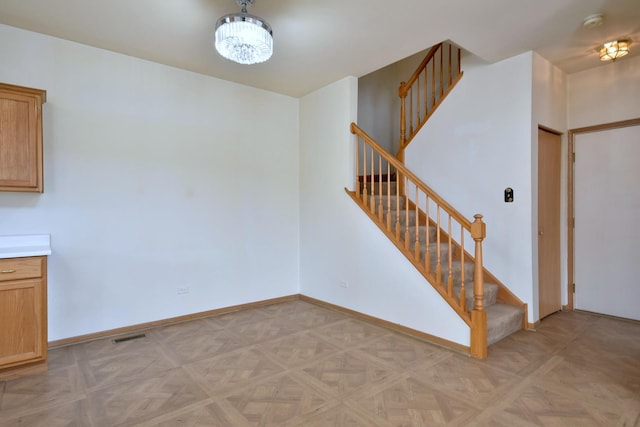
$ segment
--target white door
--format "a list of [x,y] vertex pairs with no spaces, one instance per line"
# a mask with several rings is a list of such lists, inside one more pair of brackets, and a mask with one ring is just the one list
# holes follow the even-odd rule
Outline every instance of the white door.
[[640,126],[635,126],[575,135],[575,150],[576,156],[574,173],[575,179],[575,283],[574,308],[582,310],[640,320]]

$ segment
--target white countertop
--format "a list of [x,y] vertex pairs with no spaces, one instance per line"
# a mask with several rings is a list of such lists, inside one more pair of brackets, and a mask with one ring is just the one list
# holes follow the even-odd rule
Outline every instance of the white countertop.
[[50,234],[40,234],[38,235],[22,235],[0,236],[0,259],[3,258],[26,257],[34,256],[51,255]]

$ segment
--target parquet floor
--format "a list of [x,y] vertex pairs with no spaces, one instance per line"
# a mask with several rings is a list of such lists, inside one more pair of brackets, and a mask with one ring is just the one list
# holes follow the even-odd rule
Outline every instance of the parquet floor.
[[292,301],[144,331],[147,337],[115,344],[107,339],[50,350],[50,369],[46,373],[0,384],[0,426],[56,427],[61,426],[373,426],[640,426],[640,324],[575,312],[560,312],[544,320],[536,332],[522,331],[490,347],[487,361],[480,361],[391,331],[332,310],[302,301]]

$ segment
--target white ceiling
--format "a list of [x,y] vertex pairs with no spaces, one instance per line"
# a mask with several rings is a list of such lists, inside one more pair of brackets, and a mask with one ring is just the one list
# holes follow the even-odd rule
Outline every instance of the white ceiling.
[[[487,61],[493,62],[533,49],[569,74],[601,65],[596,52],[597,45],[615,38],[632,38],[631,57],[640,54],[640,0],[293,0],[257,0],[249,12],[268,21],[274,30],[274,54],[268,62],[249,66],[235,64],[219,56],[212,45],[215,22],[222,15],[239,11],[235,0],[1,0],[0,5],[0,23],[29,30],[296,97],[301,96],[348,75],[362,76],[447,39]],[[601,27],[588,29],[582,26],[583,18],[595,13],[602,13],[606,19]]]

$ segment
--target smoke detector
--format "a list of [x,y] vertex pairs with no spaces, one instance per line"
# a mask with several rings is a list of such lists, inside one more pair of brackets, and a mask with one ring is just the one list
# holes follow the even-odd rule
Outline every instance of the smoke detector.
[[594,14],[585,18],[583,22],[583,26],[586,28],[593,28],[602,25],[603,21],[603,15],[601,14]]

